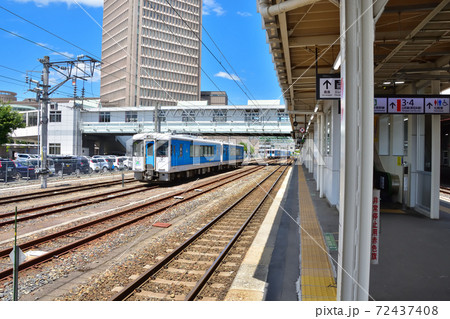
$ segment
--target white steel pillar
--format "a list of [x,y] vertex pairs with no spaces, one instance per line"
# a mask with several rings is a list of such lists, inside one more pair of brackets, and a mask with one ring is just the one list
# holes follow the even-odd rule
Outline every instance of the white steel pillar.
[[342,0],[340,9],[341,29],[341,86],[342,90],[341,103],[340,203],[339,250],[337,285],[337,299],[347,301],[360,300],[364,301],[368,300],[370,265],[370,247],[373,176],[373,108],[374,102],[373,55],[374,24],[373,19],[372,0]]
[[440,201],[439,197],[440,193],[440,159],[441,129],[441,125],[440,121],[441,115],[431,115],[431,135],[432,133],[431,142],[431,188],[430,211],[430,219],[439,219]]
[[[431,187],[430,210],[430,219],[439,219],[440,201],[439,197],[440,193],[440,174],[441,134],[441,115],[431,115],[431,158]],[[432,94],[440,94],[440,81],[432,81]]]

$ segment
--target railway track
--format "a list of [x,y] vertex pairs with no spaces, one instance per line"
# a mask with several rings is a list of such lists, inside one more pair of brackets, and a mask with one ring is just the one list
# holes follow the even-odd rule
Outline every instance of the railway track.
[[[29,208],[21,209],[17,212],[18,217],[16,222],[20,222],[34,219],[72,209],[105,201],[119,198],[140,192],[157,188],[159,186],[138,185],[126,189],[122,189],[76,198],[33,207]],[[9,219],[7,220],[0,221],[0,227],[15,223],[15,219]],[[0,214],[0,220],[7,217],[14,216],[16,212],[10,212],[6,213]],[[47,209],[52,208],[52,209],[29,215],[26,214]],[[54,208],[56,206],[63,206],[58,208]]]
[[[216,282],[209,282],[224,259],[232,249],[241,249],[236,247],[240,241],[246,241],[240,237],[253,221],[272,190],[286,171],[287,167],[279,167],[233,204],[221,213],[209,223],[152,267],[110,299],[114,301],[130,300],[216,300],[222,289],[227,289],[226,285]],[[253,231],[254,235],[259,227],[259,223]],[[261,221],[265,215],[265,212],[261,212],[262,216]],[[246,253],[241,250],[241,255]]]
[[440,193],[441,192],[445,194],[449,194],[450,196],[450,188],[448,187],[442,187],[441,185],[440,189]]
[[[58,195],[70,193],[74,191],[79,191],[92,189],[94,187],[107,187],[120,184],[122,183],[122,180],[116,181],[93,183],[85,185],[79,185],[62,188],[56,189],[51,189],[37,192],[29,194],[20,194],[0,197],[0,205],[5,204],[9,204],[14,202],[18,202],[27,200],[36,199],[49,196],[50,195]],[[124,183],[128,183],[135,182],[133,178],[124,179]]]
[[[240,172],[211,181],[196,185],[199,188],[186,191],[174,192],[167,196],[129,207],[122,208],[118,211],[110,215],[101,217],[72,227],[59,232],[28,241],[29,242],[20,243],[19,247],[24,251],[28,248],[39,249],[48,252],[40,256],[22,263],[19,267],[20,271],[34,266],[38,264],[51,259],[55,256],[59,256],[85,244],[93,241],[116,230],[120,229],[161,212],[213,190],[217,188],[260,170],[263,167],[257,167]],[[13,269],[9,267],[0,271],[0,280],[10,277]],[[0,257],[6,258],[13,248],[0,250]],[[141,211],[150,207],[151,211]],[[0,261],[0,263],[7,264]]]

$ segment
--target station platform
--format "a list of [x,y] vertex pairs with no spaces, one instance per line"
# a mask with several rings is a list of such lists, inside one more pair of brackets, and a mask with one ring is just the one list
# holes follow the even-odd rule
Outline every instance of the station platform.
[[[338,247],[339,215],[337,209],[329,205],[326,199],[320,198],[312,175],[302,166],[294,165],[284,182],[251,249],[248,253],[228,295],[226,300],[309,301],[336,301],[336,273],[338,257]],[[381,204],[380,231],[380,251],[379,264],[371,266],[369,300],[382,301],[413,301],[450,300],[450,203],[441,202],[440,220],[432,220],[411,210],[402,211],[400,207]]]

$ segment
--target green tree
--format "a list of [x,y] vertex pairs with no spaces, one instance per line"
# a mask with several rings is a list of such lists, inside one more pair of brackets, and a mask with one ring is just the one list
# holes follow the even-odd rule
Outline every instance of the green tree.
[[[244,146],[244,151],[247,152],[247,144],[243,142],[238,143],[243,146]],[[254,154],[254,148],[251,144],[250,147],[250,154]]]
[[22,117],[17,111],[13,111],[12,107],[8,104],[0,103],[0,145],[4,144],[8,142],[8,135],[12,133],[15,129],[20,128],[24,128],[25,124],[23,121]]

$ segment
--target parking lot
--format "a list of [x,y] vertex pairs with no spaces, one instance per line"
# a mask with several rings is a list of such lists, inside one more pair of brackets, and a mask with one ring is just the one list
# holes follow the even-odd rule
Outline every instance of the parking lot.
[[34,180],[39,178],[43,173],[47,172],[49,178],[61,178],[65,176],[76,175],[76,176],[98,174],[107,174],[108,172],[127,171],[132,169],[132,164],[131,157],[108,155],[96,155],[92,157],[84,156],[55,156],[49,155],[47,159],[47,165],[43,168],[41,164],[41,160],[36,155],[26,154],[16,154],[15,160],[0,158],[0,182],[9,183],[24,180]]

